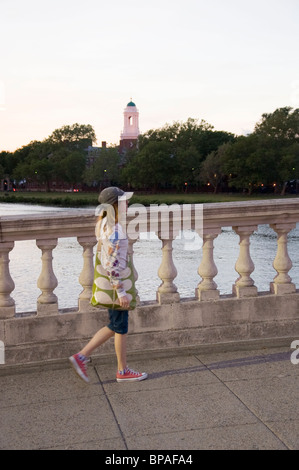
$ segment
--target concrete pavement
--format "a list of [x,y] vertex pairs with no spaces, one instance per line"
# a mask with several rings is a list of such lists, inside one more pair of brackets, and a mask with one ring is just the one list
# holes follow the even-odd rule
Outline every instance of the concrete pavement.
[[88,369],[91,383],[87,384],[77,377],[67,360],[34,366],[10,367],[0,366],[0,449],[34,449],[127,450],[157,450],[244,449],[266,449],[270,450],[299,449],[299,379],[299,365],[292,364],[290,344],[277,347],[262,347],[260,342],[256,349],[234,350],[180,350],[130,357],[129,365],[138,370],[148,372],[150,378],[141,382],[120,384],[115,381],[115,360],[111,358],[94,358]]

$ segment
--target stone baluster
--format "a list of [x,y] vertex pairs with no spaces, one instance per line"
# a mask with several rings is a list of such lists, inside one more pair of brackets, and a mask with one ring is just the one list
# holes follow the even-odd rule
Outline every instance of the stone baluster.
[[79,294],[78,308],[79,312],[82,312],[93,309],[92,308],[90,301],[92,294],[92,289],[94,276],[93,253],[93,248],[97,242],[96,237],[92,236],[86,237],[77,237],[78,242],[83,248],[83,267],[79,277],[79,281],[84,290]]
[[58,301],[57,297],[53,292],[57,286],[58,282],[53,270],[52,259],[53,261],[52,251],[57,245],[57,238],[52,239],[40,239],[36,240],[36,244],[42,251],[42,270],[37,282],[37,286],[43,293],[38,297],[37,302],[37,314],[42,315],[53,314],[58,313]]
[[163,283],[158,287],[157,296],[157,301],[161,304],[166,304],[180,301],[180,297],[176,286],[173,281],[177,275],[177,270],[174,264],[173,259],[172,253],[173,249],[172,245],[176,235],[174,232],[171,236],[167,233],[167,238],[164,238],[160,231],[157,234],[159,239],[162,241],[162,259],[161,264],[158,270],[158,274]]
[[250,253],[250,237],[257,228],[257,226],[240,226],[232,228],[239,235],[240,239],[239,245],[240,247],[239,256],[237,261],[235,265],[235,269],[239,275],[239,278],[235,282],[233,286],[233,294],[239,298],[253,296],[257,296],[257,288],[254,284],[254,282],[250,275],[254,270],[254,264],[251,258]]
[[[134,244],[137,240],[137,238],[133,239],[132,240],[129,236],[128,241],[129,241],[128,248],[128,254],[131,258],[133,267],[135,283],[138,279],[138,273],[135,267],[134,262],[134,250],[133,246]],[[137,295],[136,296],[136,304],[138,305],[140,302],[140,298],[138,294],[138,291],[135,284],[135,286]]]
[[0,245],[0,318],[9,318],[15,316],[15,303],[14,299],[10,295],[13,290],[14,290],[15,286],[13,279],[11,277],[9,269],[9,252],[14,248],[14,241],[10,242],[1,242]]
[[292,229],[296,227],[296,223],[276,223],[269,226],[277,233],[277,251],[276,256],[273,263],[273,266],[277,273],[274,279],[270,284],[270,291],[275,294],[285,294],[292,293],[296,292],[296,288],[295,284],[291,282],[291,278],[288,273],[292,267],[292,262],[288,254],[287,243],[287,238],[288,234]]
[[195,292],[196,297],[201,301],[208,300],[214,300],[219,298],[219,291],[216,282],[212,279],[218,274],[218,270],[215,264],[214,259],[213,253],[214,247],[213,243],[215,239],[221,231],[221,228],[217,229],[204,229],[198,232],[203,239],[202,254],[202,258],[201,263],[198,269],[198,274],[202,277],[202,281],[199,283]]

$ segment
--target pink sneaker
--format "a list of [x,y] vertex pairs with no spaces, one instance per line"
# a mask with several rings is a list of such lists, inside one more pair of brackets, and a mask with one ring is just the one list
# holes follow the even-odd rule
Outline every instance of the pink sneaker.
[[70,361],[72,365],[77,373],[85,382],[89,382],[89,379],[87,375],[87,364],[90,360],[84,356],[78,353],[68,358]]
[[127,367],[122,371],[118,371],[116,377],[117,382],[125,382],[140,381],[145,379],[148,377],[147,373],[142,372],[144,373],[137,372]]

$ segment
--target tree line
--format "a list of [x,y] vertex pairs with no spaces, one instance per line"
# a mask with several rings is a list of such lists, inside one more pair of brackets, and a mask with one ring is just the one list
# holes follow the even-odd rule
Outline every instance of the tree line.
[[91,125],[72,124],[71,126],[67,125],[55,130],[50,136],[43,141],[33,141],[12,153],[3,151],[0,154],[0,179],[9,177],[11,181],[15,181],[17,188],[19,185],[26,186],[26,183],[33,183],[44,185],[49,191],[54,180],[57,180],[59,183],[66,182],[71,186],[79,183],[85,170],[86,164],[85,148],[89,145],[96,141],[96,135]]
[[49,191],[54,181],[63,181],[71,186],[82,185],[87,189],[98,188],[108,185],[121,185],[136,190],[157,191],[161,190],[196,191],[209,188],[215,192],[230,190],[244,191],[248,192],[270,190],[284,194],[289,183],[298,190],[299,176],[299,109],[285,107],[263,115],[251,134],[238,136],[228,132],[216,130],[207,122],[189,118],[186,122],[175,122],[158,129],[152,129],[139,136],[137,146],[122,154],[116,146],[103,148],[89,165],[86,148],[96,142],[96,135],[91,125],[74,124],[57,129],[44,141],[35,141],[13,152],[0,152],[0,179],[8,176],[17,183],[30,181],[45,185]]

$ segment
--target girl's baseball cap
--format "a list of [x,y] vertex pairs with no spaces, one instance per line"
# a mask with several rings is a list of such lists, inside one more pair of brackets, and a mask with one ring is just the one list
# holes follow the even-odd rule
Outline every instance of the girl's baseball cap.
[[125,192],[119,188],[117,187],[108,187],[101,191],[98,200],[100,204],[113,204],[117,202],[119,201],[117,200],[126,200],[130,199],[133,195],[133,192]]

